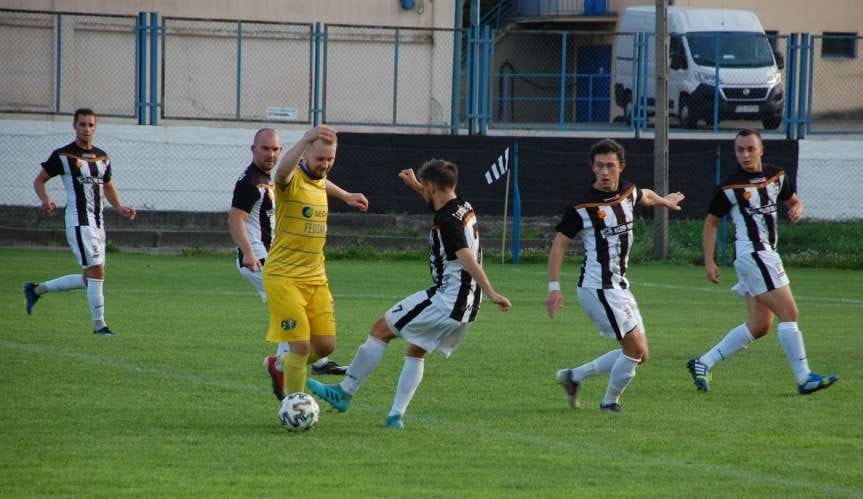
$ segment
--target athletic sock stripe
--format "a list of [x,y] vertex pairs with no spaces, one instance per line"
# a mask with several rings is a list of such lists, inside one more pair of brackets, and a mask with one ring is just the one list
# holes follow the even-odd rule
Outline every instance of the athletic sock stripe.
[[761,273],[763,279],[766,285],[767,291],[775,290],[775,285],[765,265],[756,251],[750,254],[758,266]]
[[420,314],[424,310],[431,305],[431,299],[426,299],[417,305],[397,321],[393,326],[398,330],[400,330],[406,325]]
[[75,226],[75,232],[76,240],[79,250],[81,257],[81,266],[87,266],[88,264],[84,247],[80,226]]
[[618,340],[622,340],[623,338],[613,312],[607,300],[603,289],[597,289],[597,294],[600,301],[605,311],[607,317],[612,327],[616,337]]

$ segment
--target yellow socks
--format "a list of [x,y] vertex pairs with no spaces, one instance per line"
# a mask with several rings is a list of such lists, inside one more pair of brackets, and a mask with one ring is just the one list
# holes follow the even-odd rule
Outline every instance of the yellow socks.
[[306,380],[307,376],[307,357],[299,355],[290,350],[282,357],[282,361],[284,374],[284,388],[286,394],[305,391]]

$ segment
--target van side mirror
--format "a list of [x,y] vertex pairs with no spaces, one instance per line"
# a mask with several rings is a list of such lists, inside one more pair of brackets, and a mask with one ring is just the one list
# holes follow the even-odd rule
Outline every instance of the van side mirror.
[[781,70],[782,69],[784,69],[785,65],[784,57],[782,53],[778,51],[774,51],[774,55],[776,62],[777,68]]

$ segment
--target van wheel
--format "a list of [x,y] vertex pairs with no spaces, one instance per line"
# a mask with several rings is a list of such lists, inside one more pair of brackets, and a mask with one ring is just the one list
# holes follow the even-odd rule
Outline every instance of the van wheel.
[[698,117],[693,116],[687,97],[681,96],[679,100],[679,108],[678,113],[679,121],[681,128],[693,129],[697,128]]
[[782,115],[776,116],[766,116],[762,118],[762,123],[764,128],[770,130],[774,130],[778,128],[781,124],[782,120]]

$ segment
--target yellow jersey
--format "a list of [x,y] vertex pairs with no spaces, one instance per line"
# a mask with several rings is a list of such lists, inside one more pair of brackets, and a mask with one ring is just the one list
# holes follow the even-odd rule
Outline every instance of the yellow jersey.
[[324,179],[315,180],[300,166],[295,171],[290,181],[285,185],[274,187],[276,211],[275,235],[264,266],[264,276],[287,278],[297,282],[312,284],[327,284],[323,250],[326,240],[328,208],[328,201]]

